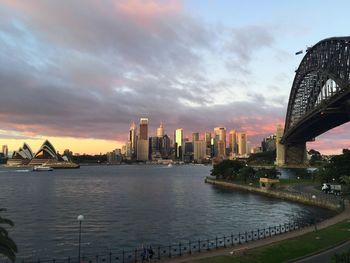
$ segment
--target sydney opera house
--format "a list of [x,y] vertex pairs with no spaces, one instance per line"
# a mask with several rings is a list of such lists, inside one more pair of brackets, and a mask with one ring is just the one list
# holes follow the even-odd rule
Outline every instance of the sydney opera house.
[[11,158],[7,162],[7,166],[36,166],[40,165],[49,166],[53,168],[76,168],[80,167],[77,164],[70,162],[66,156],[62,156],[58,153],[56,151],[53,145],[47,140],[42,144],[42,145],[36,154],[34,154],[29,145],[24,142],[23,146],[16,151],[14,151]]

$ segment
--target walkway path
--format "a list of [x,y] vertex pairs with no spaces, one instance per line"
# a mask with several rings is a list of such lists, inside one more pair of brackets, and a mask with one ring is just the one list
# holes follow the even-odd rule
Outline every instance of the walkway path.
[[330,262],[335,253],[339,253],[347,251],[349,251],[350,247],[350,241],[348,241],[340,245],[325,251],[300,260],[295,261],[294,263],[326,263]]
[[[158,261],[161,262],[175,263],[186,262],[188,263],[200,259],[206,258],[223,255],[228,255],[238,253],[243,249],[251,249],[263,246],[272,244],[276,242],[288,239],[299,236],[314,231],[314,226],[308,227],[284,234],[278,235],[268,238],[250,242],[245,244],[237,245],[233,247],[225,248],[221,248],[216,250],[212,250],[207,252],[190,255],[178,257],[171,259]],[[350,220],[350,207],[348,201],[345,205],[345,210],[341,213],[320,223],[317,225],[318,229],[322,229],[335,224],[342,221],[346,220]],[[316,262],[321,263],[320,260]],[[308,260],[304,262],[309,262]]]

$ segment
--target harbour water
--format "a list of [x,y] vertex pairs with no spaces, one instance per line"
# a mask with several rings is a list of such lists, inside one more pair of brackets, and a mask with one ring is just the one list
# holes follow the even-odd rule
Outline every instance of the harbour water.
[[211,167],[190,165],[180,166],[122,165],[124,166],[84,166],[76,170],[55,170],[51,172],[34,172],[18,169],[0,168],[0,206],[9,210],[2,215],[11,219],[16,223],[11,235],[19,247],[19,258],[47,258],[76,256],[77,250],[79,225],[76,217],[82,213],[85,217],[82,226],[82,253],[106,252],[111,249],[116,250],[139,248],[143,245],[166,245],[173,242],[193,240],[201,238],[212,238],[216,236],[241,232],[296,220],[309,220],[315,217],[322,219],[332,216],[333,212],[314,207],[269,198],[257,195],[221,189],[204,183],[205,176],[209,175]]

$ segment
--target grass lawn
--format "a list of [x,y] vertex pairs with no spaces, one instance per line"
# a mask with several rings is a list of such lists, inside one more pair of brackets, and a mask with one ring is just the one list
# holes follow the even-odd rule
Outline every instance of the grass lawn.
[[231,255],[212,257],[194,261],[188,261],[188,263],[254,263],[261,262],[274,263],[274,262],[278,263],[297,258],[320,250],[324,249],[342,241],[350,239],[350,222],[344,221],[317,232],[308,233],[302,236],[280,242],[263,247],[253,249],[248,251],[242,256],[229,256]]

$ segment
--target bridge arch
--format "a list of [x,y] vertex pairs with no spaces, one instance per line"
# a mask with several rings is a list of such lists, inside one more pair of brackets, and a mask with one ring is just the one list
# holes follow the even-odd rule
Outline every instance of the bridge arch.
[[[308,49],[297,70],[295,76],[292,86],[289,99],[283,136],[280,142],[285,145],[285,162],[299,163],[305,161],[305,155],[298,157],[305,149],[305,142],[312,140],[319,135],[350,120],[350,37],[335,37],[322,40],[312,47]],[[293,155],[293,158],[289,158],[288,149],[298,149]]]

